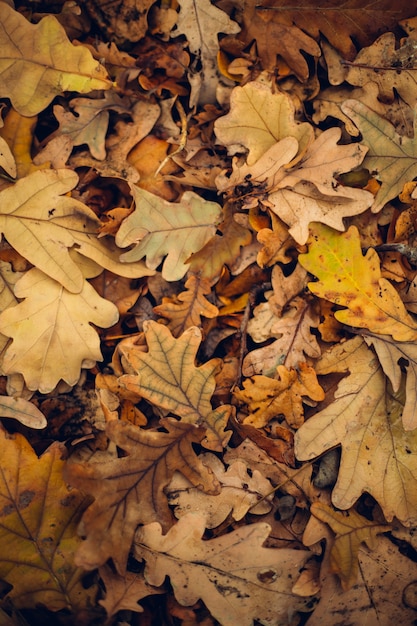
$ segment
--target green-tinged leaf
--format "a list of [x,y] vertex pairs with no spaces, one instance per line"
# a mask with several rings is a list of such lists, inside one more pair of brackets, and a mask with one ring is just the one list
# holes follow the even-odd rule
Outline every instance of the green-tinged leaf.
[[83,46],[74,46],[68,39],[64,29],[53,15],[46,16],[36,25],[30,24],[27,19],[4,2],[0,2],[0,96],[10,98],[15,109],[21,114],[29,117],[35,115],[45,109],[55,96],[66,91],[76,91],[85,94],[96,89],[105,90],[110,89],[112,85],[103,66],[93,58],[89,50]]
[[163,260],[162,275],[166,280],[172,281],[181,279],[187,271],[189,266],[187,262],[191,254],[200,250],[215,233],[216,225],[220,222],[222,213],[220,205],[214,202],[209,202],[189,190],[184,193],[180,202],[176,203],[171,203],[145,190],[131,185],[136,205],[135,211],[124,220],[116,236],[116,244],[123,248],[135,243],[131,250],[123,254],[121,260],[127,262],[139,260],[146,256],[146,266],[154,271]]
[[[373,213],[380,211],[385,204],[397,196],[403,188],[405,183],[413,180],[417,175],[417,143],[415,139],[398,134],[392,124],[361,102],[356,100],[347,100],[342,106],[342,111],[355,122],[362,135],[362,141],[369,149],[363,164],[382,184],[376,196],[372,209]],[[414,134],[416,134],[416,117],[414,124]]]

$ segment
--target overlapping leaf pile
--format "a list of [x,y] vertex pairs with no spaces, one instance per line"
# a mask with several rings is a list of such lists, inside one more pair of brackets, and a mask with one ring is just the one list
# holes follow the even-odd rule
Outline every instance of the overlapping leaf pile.
[[354,624],[415,622],[417,568],[414,561],[417,512],[417,156],[415,138],[417,20],[407,3],[373,2],[318,3],[246,2],[124,0],[120,2],[56,3],[58,11],[0,0],[0,415],[0,624],[94,623],[242,625],[339,624],[342,613]]

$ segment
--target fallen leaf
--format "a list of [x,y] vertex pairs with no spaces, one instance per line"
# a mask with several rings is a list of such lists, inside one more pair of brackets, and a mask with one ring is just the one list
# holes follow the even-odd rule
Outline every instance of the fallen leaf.
[[17,282],[15,289],[15,296],[24,300],[18,304],[10,307],[0,313],[0,332],[13,340],[3,356],[2,372],[7,374],[22,373],[29,389],[39,389],[43,394],[52,391],[61,379],[73,386],[79,380],[81,368],[86,362],[90,368],[97,360],[102,360],[99,337],[90,323],[107,328],[117,322],[118,316],[117,308],[110,302],[100,297],[86,280],[80,293],[74,294],[67,291],[58,283],[34,267]]
[[219,50],[218,33],[237,33],[240,29],[239,25],[235,22],[223,11],[208,0],[179,0],[180,9],[175,29],[170,32],[172,38],[181,35],[185,35],[191,52],[198,57],[202,65],[201,72],[194,74],[195,83],[190,79],[192,88],[190,100],[190,108],[199,102],[204,104],[216,101],[216,89],[219,78],[217,67],[217,55]]
[[[251,350],[244,358],[242,369],[244,376],[249,377],[259,373],[269,376],[274,373],[278,365],[284,365],[288,367],[297,367],[299,363],[305,361],[307,356],[317,358],[320,354],[320,348],[316,338],[310,330],[318,326],[319,320],[317,313],[313,310],[309,302],[300,297],[296,297],[291,302],[284,314],[280,318],[266,313],[270,320],[269,330],[269,337],[280,337],[262,348]],[[255,341],[262,340],[262,328],[266,321],[264,316],[260,315],[258,320],[256,315],[248,324],[248,332]]]
[[[346,79],[351,85],[364,86],[371,81],[378,85],[379,99],[383,102],[393,102],[395,95],[394,89],[408,105],[413,108],[417,95],[417,91],[412,67],[415,63],[415,39],[411,37],[403,39],[401,45],[397,48],[394,32],[386,32],[377,39],[371,46],[362,48],[353,61],[349,63]],[[378,67],[378,73],[373,69]]]
[[301,361],[297,369],[289,369],[282,365],[277,366],[275,377],[257,375],[243,382],[243,390],[236,389],[233,394],[239,402],[247,405],[248,415],[244,418],[243,423],[262,428],[272,419],[284,414],[287,424],[293,428],[298,428],[304,421],[303,397],[316,401],[324,400],[325,395],[317,380],[314,369]]
[[164,589],[159,589],[148,584],[144,579],[143,574],[127,571],[123,576],[114,571],[107,563],[99,568],[99,574],[105,586],[106,591],[104,599],[99,600],[99,604],[105,608],[107,615],[109,619],[116,615],[119,611],[126,611],[143,612],[143,609],[139,603],[140,600],[151,595],[160,594],[164,593]]
[[124,351],[124,357],[136,374],[123,375],[120,380],[127,390],[135,392],[155,405],[172,413],[181,418],[182,423],[201,425],[207,428],[218,443],[219,451],[225,445],[231,433],[223,432],[231,409],[226,405],[213,410],[210,400],[216,388],[215,373],[219,363],[215,358],[196,368],[195,362],[197,351],[201,341],[201,330],[194,326],[189,328],[178,338],[174,338],[167,327],[152,321],[144,322],[144,328],[148,349],[146,353],[141,350]]
[[361,328],[367,328],[377,334],[388,334],[398,341],[411,341],[417,338],[417,324],[406,310],[398,293],[390,282],[381,276],[379,257],[374,249],[370,248],[364,257],[362,252],[359,232],[355,226],[351,226],[347,232],[341,234],[323,225],[315,224],[311,228],[308,253],[299,256],[299,261],[304,268],[318,278],[318,282],[308,284],[310,291],[316,295],[348,308],[335,312],[335,318],[342,323]]
[[69,490],[62,478],[64,462],[60,457],[65,451],[65,445],[55,442],[39,459],[25,437],[19,434],[11,435],[0,429],[0,435],[2,448],[0,482],[0,577],[14,587],[7,594],[16,608],[35,608],[39,602],[53,611],[68,609],[76,612],[89,606],[97,591],[96,585],[86,590],[82,584],[83,570],[74,565],[72,556],[81,541],[76,534],[77,524],[87,503],[84,495],[74,489]]
[[11,8],[7,3],[1,2],[0,7],[1,16],[0,25],[0,47],[2,51],[0,62],[0,75],[2,79],[0,90],[1,97],[9,97],[14,107],[20,114],[30,117],[45,109],[55,96],[66,91],[76,91],[80,93],[87,93],[96,89],[103,90],[111,89],[112,84],[104,67],[94,60],[89,51],[84,46],[75,46],[69,42],[64,29],[54,15],[48,15],[36,25],[32,25],[19,13]]
[[311,459],[338,445],[343,446],[338,478],[332,493],[332,502],[338,508],[344,510],[349,509],[363,492],[369,492],[380,505],[388,522],[395,516],[407,525],[417,524],[417,505],[412,493],[417,477],[417,461],[412,452],[415,448],[417,431],[405,432],[401,420],[402,406],[399,401],[387,388],[387,381],[373,352],[368,349],[360,336],[341,344],[337,344],[324,354],[315,366],[318,376],[331,372],[350,373],[339,384],[332,403],[305,422],[295,434],[295,453],[298,460]]
[[346,100],[342,106],[342,110],[348,117],[352,119],[359,129],[362,135],[362,141],[369,149],[363,163],[382,184],[377,193],[371,210],[376,213],[382,209],[384,205],[400,193],[405,183],[413,180],[417,174],[417,152],[416,143],[413,138],[401,136],[396,131],[395,127],[387,120],[377,114],[361,102],[354,100]]
[[302,550],[282,549],[278,550],[262,547],[270,531],[270,525],[263,523],[248,525],[221,537],[205,541],[201,540],[205,527],[205,515],[190,513],[180,519],[166,535],[162,535],[160,524],[156,522],[143,527],[136,533],[134,548],[136,560],[145,560],[145,579],[149,583],[159,587],[169,575],[176,599],[183,605],[191,606],[201,598],[213,616],[224,626],[252,626],[254,619],[269,624],[284,622],[290,613],[306,610],[309,600],[291,594],[291,589],[310,553]]
[[311,507],[311,513],[320,520],[328,524],[336,535],[335,539],[330,552],[330,569],[341,578],[342,587],[345,591],[357,583],[358,573],[358,551],[361,544],[366,544],[371,551],[377,547],[378,540],[377,535],[391,530],[389,525],[369,521],[354,510],[347,514],[336,511],[325,504],[320,502],[314,502]]
[[191,254],[201,249],[214,234],[221,215],[221,207],[217,203],[206,201],[192,191],[185,191],[179,203],[170,203],[157,196],[135,186],[131,186],[132,193],[136,204],[136,209],[122,224],[116,236],[116,244],[123,248],[132,244],[136,244],[131,250],[123,254],[121,258],[124,262],[137,261],[146,256],[147,267],[153,270],[161,263],[166,255],[162,269],[162,277],[172,281],[181,279],[187,271],[188,265],[187,260]]
[[267,513],[271,510],[271,497],[272,485],[257,469],[249,475],[246,464],[238,460],[234,462],[226,469],[218,458],[213,453],[203,453],[199,457],[206,466],[210,468],[219,481],[221,488],[220,493],[213,495],[207,494],[193,486],[184,476],[176,472],[166,490],[167,495],[170,506],[174,507],[174,514],[179,519],[194,510],[206,515],[206,528],[216,528],[225,521],[230,513],[235,521],[241,520],[250,509],[251,514],[260,515]]
[[85,540],[77,551],[74,561],[86,569],[95,569],[111,557],[119,574],[123,575],[126,570],[126,562],[137,525],[159,520],[168,529],[172,523],[172,517],[164,491],[176,470],[186,475],[192,484],[209,493],[218,493],[221,487],[213,474],[200,460],[194,452],[192,444],[201,441],[205,429],[171,419],[161,419],[161,424],[168,432],[141,429],[127,422],[112,420],[106,426],[106,433],[117,446],[126,452],[127,456],[105,462],[91,463],[74,463],[67,466],[66,477],[71,484],[94,496],[95,500],[84,513],[81,527]]
[[201,316],[208,318],[215,318],[218,314],[218,309],[215,305],[208,301],[205,296],[211,292],[209,280],[191,274],[185,284],[186,291],[183,291],[174,298],[163,298],[161,304],[154,307],[154,313],[161,315],[169,320],[168,326],[174,337],[178,337],[188,328],[192,326],[201,327]]
[[31,402],[21,397],[0,396],[0,416],[3,418],[10,418],[18,420],[21,423],[29,428],[42,429],[48,425],[45,417],[41,411]]
[[298,141],[300,154],[302,154],[313,139],[313,127],[305,122],[301,123],[294,121],[295,108],[290,96],[285,93],[273,93],[269,85],[259,81],[253,81],[242,87],[235,87],[232,92],[230,102],[230,112],[226,115],[217,119],[214,125],[215,134],[219,142],[227,147],[231,155],[248,150],[247,163],[250,167],[270,148],[282,139],[288,137],[294,138]]

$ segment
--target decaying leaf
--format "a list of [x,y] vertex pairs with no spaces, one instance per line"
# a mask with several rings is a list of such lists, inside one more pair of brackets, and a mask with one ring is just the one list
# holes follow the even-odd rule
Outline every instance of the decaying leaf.
[[75,489],[69,490],[62,478],[64,462],[61,458],[66,446],[56,442],[39,458],[22,434],[9,435],[1,428],[0,435],[2,452],[0,462],[0,577],[14,586],[8,594],[17,608],[31,608],[40,603],[54,611],[66,608],[76,612],[88,606],[94,598],[97,588],[85,589],[82,583],[83,570],[74,565],[72,555],[81,542],[76,533],[78,521],[87,504],[85,496]]
[[362,328],[367,328],[378,334],[388,334],[398,341],[411,341],[417,338],[417,324],[407,311],[398,293],[390,282],[381,276],[379,257],[373,248],[370,248],[364,257],[361,249],[360,236],[356,226],[350,227],[346,233],[339,233],[323,225],[315,224],[311,229],[308,253],[300,255],[299,260],[303,267],[318,278],[318,282],[309,283],[309,289],[316,295],[348,308],[335,312],[336,319],[345,324]]
[[22,397],[0,396],[0,417],[16,419],[27,427],[38,429],[42,429],[46,427],[47,423],[46,419],[42,412],[32,403]]
[[94,496],[95,500],[82,516],[82,533],[86,538],[78,550],[75,559],[78,564],[87,569],[94,569],[111,557],[119,573],[123,574],[126,570],[126,563],[135,530],[139,524],[159,520],[167,530],[173,522],[164,491],[176,469],[186,475],[192,484],[209,493],[219,493],[220,486],[212,471],[205,466],[194,452],[192,444],[200,442],[205,433],[203,428],[171,419],[161,419],[161,424],[167,431],[144,430],[126,422],[111,420],[106,427],[107,434],[116,445],[126,452],[128,456],[99,463],[70,464],[66,470],[69,483]]
[[107,328],[116,323],[118,316],[117,308],[111,302],[100,297],[85,279],[81,292],[75,294],[65,290],[61,285],[34,267],[17,282],[14,295],[25,300],[14,306],[9,307],[0,314],[0,333],[14,340],[6,350],[1,367],[3,372],[8,374],[19,373],[23,375],[29,389],[39,389],[43,394],[52,391],[61,379],[73,386],[78,381],[82,367],[102,360],[99,338],[91,323]]
[[320,354],[320,348],[316,338],[312,333],[312,329],[318,326],[319,317],[309,303],[300,297],[296,297],[291,302],[284,314],[280,317],[272,315],[270,311],[259,310],[259,320],[256,315],[248,324],[248,332],[255,341],[262,341],[265,330],[264,326],[268,318],[269,337],[280,337],[263,347],[249,351],[244,360],[242,370],[243,374],[248,377],[258,374],[270,376],[274,374],[277,366],[282,365],[289,367],[297,367],[300,362],[305,362],[306,356],[317,358]]
[[99,568],[100,576],[104,583],[106,590],[105,598],[98,601],[105,609],[109,619],[116,615],[120,611],[126,611],[143,612],[143,609],[139,603],[140,600],[151,595],[160,594],[165,590],[148,585],[142,574],[127,571],[124,576],[114,572],[110,566],[106,564]]
[[252,626],[254,619],[269,624],[285,622],[291,612],[306,609],[310,599],[292,595],[291,589],[310,554],[302,550],[282,549],[278,550],[262,547],[271,529],[267,523],[247,525],[224,536],[206,541],[201,540],[205,526],[205,516],[197,513],[188,513],[166,535],[162,535],[160,523],[154,523],[143,527],[136,533],[134,546],[135,558],[146,561],[145,578],[149,584],[160,586],[168,575],[177,599],[182,605],[191,606],[201,597],[213,616],[224,626]]
[[116,244],[123,248],[135,243],[133,248],[122,255],[122,260],[127,262],[139,260],[146,256],[147,267],[154,270],[166,256],[163,264],[162,275],[165,279],[170,281],[182,279],[188,268],[188,260],[191,254],[200,250],[215,233],[215,228],[221,217],[221,207],[217,203],[206,201],[193,192],[186,191],[179,203],[170,203],[157,196],[135,186],[131,186],[136,205],[135,211],[124,220],[116,236]]
[[334,510],[321,502],[314,502],[310,508],[313,515],[330,526],[337,536],[331,548],[330,559],[330,564],[332,571],[340,576],[343,589],[348,589],[357,582],[358,570],[358,551],[361,544],[366,544],[369,549],[375,549],[377,545],[377,535],[388,531],[390,526],[369,521],[353,510],[346,514]]
[[20,113],[29,117],[35,115],[44,109],[55,96],[66,91],[76,91],[80,93],[87,93],[95,89],[107,90],[111,88],[112,84],[107,75],[105,68],[96,61],[85,47],[75,46],[69,42],[64,29],[53,15],[48,15],[36,25],[31,25],[21,14],[13,10],[6,2],[0,2],[0,47],[2,54],[0,61],[0,73],[1,79],[0,96],[10,98],[15,109]]
[[211,453],[200,454],[200,458],[206,466],[211,468],[221,486],[221,492],[215,495],[208,494],[196,488],[179,472],[175,473],[166,490],[170,505],[174,507],[174,513],[177,518],[181,518],[192,510],[198,511],[206,515],[206,528],[215,528],[224,522],[230,513],[235,521],[241,520],[250,509],[251,514],[260,515],[267,513],[272,509],[270,504],[272,487],[271,483],[256,469],[249,475],[246,464],[238,460],[234,462],[226,469],[218,458]]
[[331,372],[350,373],[338,385],[334,402],[314,415],[302,425],[295,435],[295,455],[300,460],[311,459],[338,445],[342,446],[341,460],[338,478],[332,494],[332,501],[337,508],[345,510],[350,508],[363,492],[368,492],[378,501],[388,522],[395,516],[407,525],[417,524],[417,503],[413,495],[417,477],[417,457],[414,453],[417,443],[417,431],[406,432],[403,427],[401,417],[403,407],[398,398],[389,390],[385,376],[374,354],[358,336],[343,343],[337,344],[322,356],[316,366],[316,373],[320,375]]

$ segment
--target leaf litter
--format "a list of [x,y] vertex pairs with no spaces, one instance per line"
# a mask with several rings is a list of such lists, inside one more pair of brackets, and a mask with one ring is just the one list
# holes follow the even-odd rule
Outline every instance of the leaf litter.
[[0,494],[0,622],[6,624],[173,624],[296,626],[340,623],[341,612],[351,624],[409,622],[415,619],[417,497],[416,340],[417,229],[415,131],[416,15],[407,2],[347,2],[339,10],[313,3],[252,2],[131,0],[78,2],[32,3],[0,1]]

